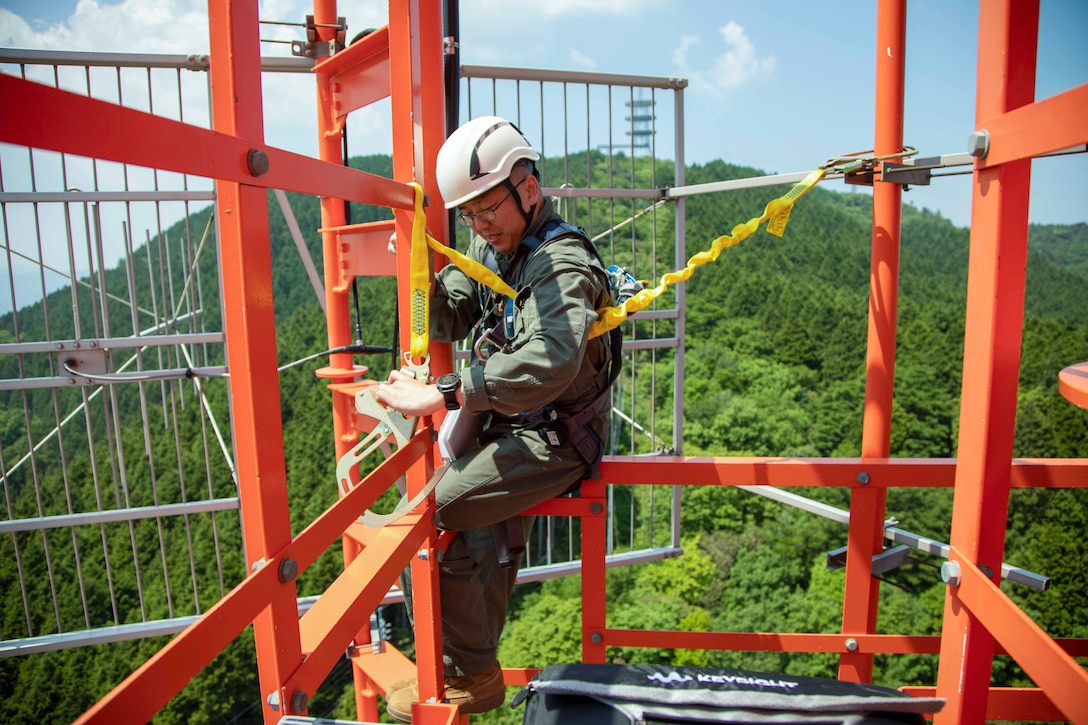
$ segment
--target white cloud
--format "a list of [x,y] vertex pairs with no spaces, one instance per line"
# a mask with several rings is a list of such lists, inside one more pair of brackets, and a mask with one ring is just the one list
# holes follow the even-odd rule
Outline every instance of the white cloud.
[[758,57],[757,51],[742,27],[732,20],[719,30],[728,48],[727,52],[718,58],[715,64],[715,75],[717,79],[717,85],[726,90],[732,90],[773,72],[777,60],[772,54],[763,58]]
[[692,90],[701,90],[720,96],[773,73],[776,66],[775,55],[761,57],[742,26],[732,20],[718,29],[727,50],[717,57],[710,67],[704,68],[691,59],[695,47],[701,44],[701,37],[688,35],[683,36],[673,54],[673,60],[679,71],[688,77]]
[[24,39],[32,36],[33,32],[28,24],[18,15],[0,6],[0,45],[7,47],[27,47]]
[[[0,8],[0,45],[20,48],[131,53],[204,54],[210,49],[206,0],[123,0],[115,3],[96,0],[78,0],[71,15],[62,22],[46,25],[38,21],[29,22],[7,9]],[[259,5],[259,17],[267,22],[260,27],[261,39],[304,40],[304,30],[300,27],[268,24],[267,21],[303,23],[307,14],[312,14],[312,4],[303,0],[263,0]],[[365,28],[382,26],[387,22],[384,4],[358,0],[346,0],[338,4],[338,13],[347,19],[349,38]],[[287,55],[286,45],[263,43],[263,55]]]
[[701,42],[699,36],[686,35],[681,38],[679,45],[673,54],[673,60],[676,66],[681,69],[686,71],[690,70],[688,66],[687,58],[689,50]]
[[206,53],[209,45],[206,5],[198,0],[127,0],[114,4],[101,4],[96,0],[79,0],[72,15],[63,22],[36,29],[10,12],[0,12],[0,37],[11,46],[35,49],[88,51],[176,53]]
[[585,70],[596,70],[599,66],[596,60],[576,48],[571,48],[570,55],[570,61],[575,68]]
[[[488,14],[508,13],[514,16],[524,18],[526,13],[540,14],[547,18],[566,16],[580,17],[588,13],[619,15],[636,14],[651,8],[659,7],[659,3],[648,0],[549,0],[545,3],[534,0],[467,0],[462,5],[462,17],[479,12],[483,18]],[[466,13],[466,5],[471,6]]]

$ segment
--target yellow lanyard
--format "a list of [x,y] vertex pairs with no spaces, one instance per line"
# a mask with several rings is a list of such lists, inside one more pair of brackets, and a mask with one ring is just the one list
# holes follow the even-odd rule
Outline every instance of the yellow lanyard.
[[[815,186],[825,176],[826,168],[820,168],[812,172],[783,195],[769,202],[761,215],[734,227],[731,233],[714,239],[709,249],[693,255],[683,269],[664,274],[656,287],[641,290],[621,305],[602,308],[590,332],[591,339],[619,326],[631,314],[646,308],[672,285],[688,280],[696,267],[716,260],[724,249],[736,245],[758,230],[760,224],[767,222],[767,232],[779,237],[783,235],[794,203]],[[422,188],[413,182],[416,194],[412,240],[411,293],[412,356],[427,357],[428,339],[430,273],[427,256],[427,247],[448,257],[452,263],[473,280],[512,299],[516,297],[516,292],[493,271],[482,264],[439,242],[426,233]]]
[[826,169],[821,168],[812,172],[783,195],[769,202],[761,215],[734,227],[731,234],[723,235],[714,240],[709,249],[698,253],[690,258],[685,268],[664,274],[657,287],[643,289],[619,306],[608,307],[598,311],[598,319],[591,328],[590,337],[598,336],[621,324],[628,316],[647,307],[671,285],[686,281],[693,274],[695,267],[716,260],[723,249],[736,245],[755,232],[761,223],[769,220],[767,231],[779,237],[783,235],[793,204],[819,182],[826,173]]

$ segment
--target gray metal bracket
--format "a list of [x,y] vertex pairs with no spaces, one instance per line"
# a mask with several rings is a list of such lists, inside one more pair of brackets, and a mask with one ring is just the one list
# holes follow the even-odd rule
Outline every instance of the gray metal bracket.
[[[346,35],[347,27],[346,18],[342,16],[338,17],[336,26],[336,35],[334,40],[324,41],[319,40],[314,15],[307,15],[305,25],[307,38],[305,42],[301,41],[292,41],[291,46],[292,55],[310,58],[319,58],[331,56],[338,52],[346,47]],[[326,25],[322,27],[331,27]]]
[[[872,575],[877,576],[893,570],[905,564],[909,558],[910,546],[900,545],[885,550],[872,558],[872,566],[871,571]],[[827,555],[827,568],[833,571],[844,567],[846,563],[847,546],[830,551]]]

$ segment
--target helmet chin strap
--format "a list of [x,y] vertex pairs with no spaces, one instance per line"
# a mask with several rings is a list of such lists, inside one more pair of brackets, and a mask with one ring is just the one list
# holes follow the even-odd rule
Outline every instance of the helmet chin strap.
[[525,221],[526,227],[525,232],[527,232],[535,213],[537,205],[533,204],[528,211],[524,211],[521,198],[516,186],[507,178],[504,183],[517,205],[517,207],[521,212]]

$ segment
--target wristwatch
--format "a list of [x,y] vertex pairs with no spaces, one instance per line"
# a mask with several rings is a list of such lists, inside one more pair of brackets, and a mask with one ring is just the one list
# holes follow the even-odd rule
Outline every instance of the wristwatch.
[[443,396],[445,400],[445,406],[447,410],[458,410],[461,406],[457,399],[456,393],[461,388],[461,379],[459,375],[455,373],[448,373],[439,377],[436,381],[436,386],[438,390]]

